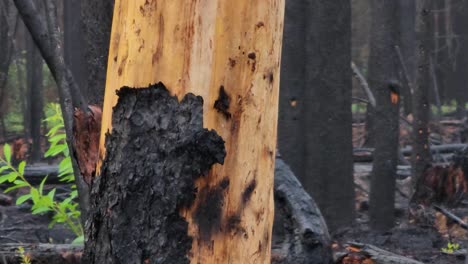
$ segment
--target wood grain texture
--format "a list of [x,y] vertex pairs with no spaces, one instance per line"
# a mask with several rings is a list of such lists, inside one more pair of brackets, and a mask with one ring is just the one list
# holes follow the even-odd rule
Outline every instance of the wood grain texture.
[[[279,71],[284,10],[284,0],[240,0],[236,1],[222,0],[215,1],[211,0],[138,0],[130,1],[116,0],[115,5],[109,57],[101,136],[99,169],[105,152],[104,145],[105,133],[110,132],[112,108],[117,102],[116,91],[123,86],[144,87],[151,83],[163,82],[171,93],[180,99],[189,91],[204,98],[204,127],[214,129],[225,141],[227,154],[224,165],[215,165],[207,177],[198,179],[196,183],[199,193],[194,205],[181,213],[189,223],[189,234],[194,238],[191,253],[191,263],[268,263],[270,259],[273,212],[273,176],[275,156],[279,82]],[[220,228],[211,231],[209,237],[201,236],[197,214],[202,206],[209,206],[209,200],[203,199],[203,192],[226,180],[230,183],[222,207]]]

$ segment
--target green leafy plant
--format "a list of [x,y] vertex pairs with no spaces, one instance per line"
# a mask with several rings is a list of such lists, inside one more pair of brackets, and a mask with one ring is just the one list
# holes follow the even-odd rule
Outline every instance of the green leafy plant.
[[26,254],[24,248],[20,246],[18,249],[18,252],[20,256],[21,260],[21,264],[31,264],[32,262],[31,263],[31,258]]
[[442,252],[447,253],[454,253],[454,251],[456,251],[460,249],[460,245],[458,243],[454,243],[448,242],[447,247],[443,248],[441,248]]
[[[30,192],[17,198],[16,204],[19,205],[31,199],[33,205],[31,209],[32,214],[42,214],[52,212],[53,214],[52,220],[49,225],[49,229],[57,223],[64,223],[77,237],[72,243],[83,243],[83,230],[80,221],[80,213],[76,199],[78,195],[75,184],[71,185],[71,191],[65,199],[61,201],[55,200],[55,188],[51,190],[46,194],[44,192],[44,186],[47,176],[43,179],[37,188],[28,182],[24,175],[26,165],[25,161],[20,162],[17,168],[11,164],[11,147],[5,143],[3,150],[5,158],[0,159],[5,165],[0,168],[0,172],[9,171],[8,173],[0,177],[0,184],[8,182],[12,185],[4,191],[7,192],[20,188],[28,188]],[[59,105],[53,104],[49,106],[52,110],[50,116],[44,120],[51,127],[47,135],[50,146],[44,155],[47,157],[58,157],[62,158],[59,164],[59,175],[60,181],[69,183],[74,181],[74,175],[71,160],[66,142],[66,137],[64,131],[64,124]]]

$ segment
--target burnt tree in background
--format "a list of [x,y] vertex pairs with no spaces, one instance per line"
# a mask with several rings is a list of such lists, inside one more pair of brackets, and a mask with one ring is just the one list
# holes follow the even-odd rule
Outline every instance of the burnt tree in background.
[[87,78],[86,83],[81,90],[87,97],[89,103],[102,106],[104,99],[104,91],[105,87],[107,63],[111,30],[114,0],[81,0],[81,16],[84,46],[83,44],[85,64],[85,75]]
[[82,2],[86,2],[81,0],[66,0],[63,4],[63,18],[64,28],[63,32],[64,40],[64,52],[65,60],[72,73],[75,80],[83,92],[87,81],[84,54],[83,29],[81,15],[80,16]]
[[454,3],[454,6],[452,15],[453,25],[453,32],[454,36],[452,41],[454,46],[455,52],[451,66],[453,73],[449,86],[457,103],[457,113],[459,118],[466,117],[466,104],[468,101],[468,26],[468,0],[464,0]]
[[373,90],[376,101],[373,120],[373,132],[375,148],[373,162],[370,196],[370,222],[372,229],[383,230],[391,228],[394,223],[394,208],[395,176],[398,157],[399,119],[399,99],[397,95],[399,88],[396,80],[398,76],[398,62],[395,47],[398,43],[399,36],[398,31],[398,2],[393,0],[371,0],[372,20],[370,42],[371,47],[369,61],[369,84]]
[[416,1],[400,0],[398,2],[399,6],[400,36],[399,46],[401,50],[402,60],[404,67],[400,65],[400,76],[406,75],[408,79],[409,83],[404,82],[402,93],[403,97],[405,115],[412,112],[412,97],[411,88],[414,87],[416,72],[416,61],[417,63],[416,52],[415,16],[416,12]]
[[41,54],[35,44],[29,36],[26,36],[29,40],[27,44],[27,59],[26,63],[27,79],[27,91],[25,99],[27,102],[26,113],[24,113],[26,120],[25,124],[26,138],[30,138],[32,142],[30,154],[30,160],[34,162],[40,160],[42,156],[41,145],[41,123],[43,119],[43,97],[42,93],[43,89],[43,62]]
[[417,44],[418,64],[416,77],[417,79],[413,97],[413,111],[414,115],[413,126],[413,138],[412,165],[413,185],[416,189],[416,198],[418,195],[417,187],[421,186],[419,180],[425,169],[430,165],[431,157],[428,139],[429,133],[429,129],[428,125],[430,112],[429,91],[429,86],[427,80],[430,76],[430,68],[431,44],[431,38],[432,34],[431,29],[431,0],[419,0],[418,3],[416,23],[416,28],[418,39]]
[[13,21],[16,16],[11,14],[16,14],[12,10],[13,4],[8,1],[0,1],[0,39],[3,41],[0,41],[0,132],[3,138],[5,137],[6,129],[4,120],[4,116],[6,112],[7,108],[7,88],[6,88],[8,76],[8,72],[12,58],[14,49],[13,43],[13,39],[14,29]]
[[353,182],[351,126],[352,121],[351,108],[351,10],[350,1],[287,1],[284,44],[282,60],[279,130],[279,137],[278,141],[280,153],[298,176],[307,191],[317,202],[331,230],[350,224],[354,218],[354,191]]

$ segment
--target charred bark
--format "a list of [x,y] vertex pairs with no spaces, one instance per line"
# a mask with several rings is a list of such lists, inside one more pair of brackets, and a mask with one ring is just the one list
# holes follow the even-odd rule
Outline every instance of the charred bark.
[[[288,1],[286,5],[285,35],[286,47],[283,54],[282,86],[280,99],[281,103],[279,129],[279,149],[298,176],[307,192],[316,200],[331,230],[350,224],[354,219],[352,160],[351,74],[351,7],[349,1]],[[340,160],[339,165],[329,156]],[[330,60],[331,55],[334,59]]]
[[113,10],[114,4],[114,0],[102,0],[98,1],[92,0],[77,1],[81,3],[81,24],[83,32],[83,50],[85,61],[85,76],[87,76],[82,91],[85,93],[90,104],[102,106],[104,99],[104,93],[106,78],[107,60],[108,58]]
[[27,118],[27,130],[28,132],[26,138],[31,138],[32,142],[31,146],[29,159],[33,162],[40,160],[42,156],[41,147],[41,123],[43,116],[43,99],[42,95],[43,85],[43,74],[42,70],[43,63],[41,55],[35,44],[31,40],[28,44],[27,65],[26,63],[27,73],[27,95],[25,99],[28,103],[26,108],[29,113],[24,113]]
[[305,1],[287,1],[285,8],[285,19],[283,45],[281,64],[281,69],[278,126],[278,148],[284,156],[285,161],[291,168],[297,177],[302,180],[304,176],[304,146],[301,140],[303,137],[302,123],[306,122],[305,116],[302,114],[305,103],[302,99],[305,82],[305,65],[306,65],[304,44],[304,33],[307,22],[307,15],[305,9],[306,5]]
[[454,91],[455,98],[457,102],[457,114],[460,119],[466,117],[466,104],[468,101],[467,88],[468,78],[468,74],[466,74],[466,70],[468,67],[468,30],[466,26],[468,22],[467,14],[468,10],[468,0],[462,0],[453,10],[454,14],[452,15],[453,23],[453,34],[458,37],[454,40],[456,48],[452,63],[454,70],[453,76],[451,79],[453,82],[451,86]]
[[83,29],[81,22],[81,14],[80,16],[81,6],[83,1],[79,0],[68,0],[63,2],[64,4],[64,15],[63,19],[64,27],[64,51],[65,61],[69,67],[78,86],[83,93],[86,81],[85,64],[84,56]]
[[[214,163],[223,163],[225,154],[224,141],[212,130],[203,129],[203,99],[192,94],[186,95],[179,105],[177,97],[171,97],[163,85],[160,83],[149,87],[140,89],[122,88],[119,92],[119,101],[114,109],[112,133],[107,136],[106,143],[107,152],[100,176],[95,179],[91,195],[91,208],[86,230],[85,263],[189,263],[188,253],[192,245],[192,237],[188,236],[188,223],[180,214],[181,209],[191,206],[197,194],[194,184],[194,180],[205,175]],[[212,233],[219,232],[221,221],[221,208],[223,204],[224,194],[229,185],[228,179],[207,191],[205,200],[194,213],[202,219],[199,225],[201,235],[199,239],[209,238]]]
[[373,229],[382,230],[392,228],[394,221],[394,213],[395,177],[398,160],[399,112],[399,86],[397,82],[398,76],[398,66],[397,55],[394,47],[398,44],[399,37],[397,19],[395,18],[398,14],[398,2],[393,0],[372,0],[371,46],[369,62],[369,82],[374,91],[377,104],[374,110],[373,127],[373,134],[375,141],[375,146],[370,196],[370,223]]
[[2,1],[0,4],[0,39],[3,41],[0,41],[0,124],[1,128],[0,132],[3,138],[6,136],[6,129],[4,121],[4,115],[7,111],[6,112],[7,96],[7,91],[6,87],[8,76],[8,72],[13,54],[14,48],[12,38],[13,40],[14,26],[12,22],[12,17],[14,17],[11,13],[11,5],[9,1]]
[[404,110],[406,115],[412,113],[412,94],[411,90],[415,82],[416,70],[416,40],[415,27],[416,1],[398,0],[400,16],[400,43],[402,59],[401,63],[402,65],[400,69],[401,75],[406,75],[406,79],[404,88],[402,92],[404,105]]
[[[418,7],[417,19],[418,49],[418,60],[417,83],[413,97],[413,111],[414,115],[413,128],[413,139],[412,154],[413,176],[412,180],[414,188],[418,188],[419,179],[430,164],[431,160],[431,155],[429,147],[429,129],[428,125],[430,112],[429,91],[426,80],[429,78],[429,59],[431,48],[429,40],[431,36],[431,11],[431,0],[421,0]],[[419,194],[415,193],[417,197]]]

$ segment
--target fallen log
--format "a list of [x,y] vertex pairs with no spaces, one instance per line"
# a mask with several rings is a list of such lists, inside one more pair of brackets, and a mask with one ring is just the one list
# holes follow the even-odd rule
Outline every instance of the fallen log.
[[[390,252],[382,249],[372,245],[359,243],[355,242],[349,242],[348,245],[348,250],[351,252],[342,256],[336,263],[349,263],[343,261],[353,253],[366,257],[364,258],[370,258],[372,262],[368,263],[383,264],[422,264],[424,263]],[[367,263],[366,261],[361,263]]]
[[[354,162],[372,162],[373,160],[373,154],[374,148],[354,148],[353,151],[353,158]],[[410,165],[409,161],[406,159],[401,151],[399,151],[399,160],[399,164],[404,165]]]
[[[432,153],[450,153],[468,148],[468,144],[457,143],[455,144],[450,144],[438,145],[430,146],[430,149]],[[353,155],[355,156],[355,160],[360,158],[365,159],[371,159],[368,161],[371,161],[372,157],[371,157],[374,150],[374,148],[354,148],[353,151]],[[406,147],[400,149],[400,150],[403,155],[407,156],[411,155],[412,149],[411,145]]]
[[[468,144],[464,144],[459,143],[455,144],[446,144],[440,145],[430,146],[430,149],[431,153],[450,153],[468,148]],[[401,152],[405,155],[411,155],[412,149],[411,145],[403,148],[402,147]]]
[[[48,175],[47,182],[49,184],[57,184],[62,183],[58,177],[58,165],[36,164],[38,165],[26,165],[24,175],[29,182],[34,185],[39,185],[40,183],[46,175]],[[2,172],[1,171],[0,176],[5,175],[11,172],[10,170],[6,170]],[[1,163],[0,166],[2,165]]]
[[[370,174],[372,170],[372,164],[370,163],[355,163],[354,166],[354,171],[355,173],[366,174]],[[398,165],[397,168],[397,175],[399,179],[403,179],[406,178],[411,175],[411,166],[407,165]]]
[[466,230],[468,230],[468,223],[467,223],[462,219],[441,206],[435,205],[433,205],[434,209],[445,215],[447,217],[458,224],[461,227]]
[[313,199],[307,194],[297,179],[288,166],[280,158],[276,158],[274,191],[275,197],[275,220],[273,228],[273,236],[272,263],[320,264],[330,263],[332,259],[330,244],[330,239],[327,227],[319,210]]
[[0,248],[0,263],[17,264],[23,263],[19,251],[20,246],[24,249],[24,255],[29,257],[32,261],[32,263],[63,264],[79,264],[81,260],[81,256],[83,247],[78,245],[64,244],[32,244],[10,243],[2,244]]

